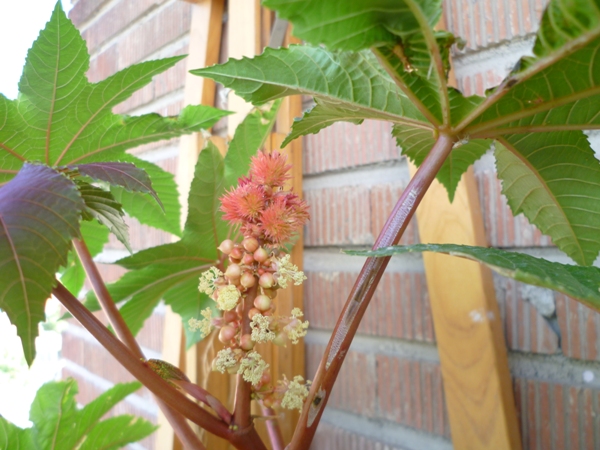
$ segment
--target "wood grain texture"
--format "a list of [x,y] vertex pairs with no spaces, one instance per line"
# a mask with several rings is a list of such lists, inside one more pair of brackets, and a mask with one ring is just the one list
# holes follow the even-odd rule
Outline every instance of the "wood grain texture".
[[[425,253],[423,256],[444,385],[444,389],[454,448],[458,450],[468,449],[479,450],[520,450],[521,444],[500,313],[496,302],[493,283],[490,271],[478,263],[450,256]],[[450,205],[445,188],[435,180],[417,211],[419,234],[423,243],[451,243],[486,246],[476,185],[471,167],[463,177],[456,192],[454,203]],[[411,173],[416,171],[411,164]]]
[[[230,391],[228,378],[211,376],[210,363],[220,344],[216,338],[216,334],[206,339],[198,345],[186,352],[181,317],[166,307],[162,354],[164,360],[180,367],[190,379],[203,387],[207,388],[226,405]],[[224,0],[201,0],[193,3],[190,33],[190,41],[187,62],[187,70],[217,64],[220,50],[224,4]],[[204,145],[204,140],[200,132],[181,137],[176,177],[179,188],[180,202],[182,206],[181,219],[183,224],[187,215],[187,200],[197,158]],[[214,106],[215,94],[215,85],[213,81],[186,73],[184,93],[184,105],[199,104]],[[173,431],[162,414],[159,414],[158,422],[161,426],[157,432],[157,448],[167,450],[181,450],[181,444],[175,437]],[[209,449],[226,450],[228,443],[211,435],[203,439]],[[223,142],[215,142],[221,150]],[[200,428],[194,427],[196,431],[200,432]]]

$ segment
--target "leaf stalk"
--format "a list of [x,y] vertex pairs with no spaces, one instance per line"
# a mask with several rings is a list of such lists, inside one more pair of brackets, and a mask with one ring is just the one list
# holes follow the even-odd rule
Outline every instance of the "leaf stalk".
[[[361,271],[339,317],[312,384],[312,385],[288,450],[304,450],[309,448],[328,399],[356,331],[390,258],[367,258]],[[452,149],[455,140],[452,136],[441,133],[425,160],[407,186],[388,219],[374,245],[373,249],[395,245],[400,239],[421,200]]]

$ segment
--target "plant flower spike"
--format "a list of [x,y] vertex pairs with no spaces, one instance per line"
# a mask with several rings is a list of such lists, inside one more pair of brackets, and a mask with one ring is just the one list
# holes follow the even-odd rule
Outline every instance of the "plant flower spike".
[[271,342],[277,345],[296,344],[306,335],[309,323],[301,320],[303,313],[299,308],[294,308],[289,316],[275,315],[277,290],[287,288],[290,284],[299,285],[307,278],[291,261],[283,246],[297,233],[309,218],[308,205],[294,193],[284,190],[283,184],[290,178],[289,171],[291,166],[286,164],[285,156],[277,152],[269,153],[260,153],[252,159],[249,175],[238,180],[238,186],[232,189],[221,198],[223,218],[240,229],[244,237],[240,245],[227,238],[218,248],[230,261],[225,273],[213,266],[200,276],[199,290],[208,295],[216,302],[216,308],[222,311],[222,318],[213,318],[209,307],[202,312],[202,319],[191,319],[188,324],[192,330],[199,330],[205,337],[214,327],[219,329],[219,339],[227,347],[218,353],[213,363],[214,370],[238,374],[251,385],[252,397],[261,401],[265,407],[281,406],[291,409],[301,409],[310,384],[297,375],[291,382],[285,379],[272,384],[268,365],[254,347],[256,343]]

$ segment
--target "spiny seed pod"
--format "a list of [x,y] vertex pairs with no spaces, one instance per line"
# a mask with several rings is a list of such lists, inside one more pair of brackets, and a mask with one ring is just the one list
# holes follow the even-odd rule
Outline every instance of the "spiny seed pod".
[[225,323],[229,323],[238,320],[239,316],[238,316],[237,312],[233,311],[225,311],[223,314],[223,319]]
[[248,316],[251,321],[252,319],[256,314],[260,314],[262,312],[256,308],[251,308],[248,313]]
[[219,334],[219,340],[224,344],[229,342],[235,335],[237,331],[236,329],[231,326],[227,325],[225,325],[220,329]]
[[256,283],[256,279],[254,275],[252,273],[248,272],[244,272],[241,277],[240,279],[240,283],[243,287],[248,288],[253,287]]
[[218,248],[220,251],[226,255],[229,255],[232,251],[234,247],[234,244],[232,240],[228,239],[227,239],[222,242]]
[[272,301],[268,296],[264,295],[258,295],[254,300],[254,306],[261,311],[265,311],[269,309],[271,307]]
[[271,376],[270,372],[266,371],[264,371],[261,377],[261,381],[260,379],[261,384],[268,384],[271,380]]
[[249,266],[253,265],[255,261],[252,253],[244,253],[244,255],[241,261],[242,261],[242,264]]
[[229,256],[235,259],[237,259],[241,260],[243,256],[243,251],[241,247],[237,245],[231,250],[231,252]]
[[259,281],[259,285],[263,288],[270,288],[274,286],[275,282],[274,278],[272,274],[268,272],[264,272],[260,277]]
[[225,275],[229,280],[236,280],[240,278],[241,274],[241,267],[237,264],[230,264],[227,268]]
[[242,245],[246,251],[247,251],[251,253],[255,252],[258,248],[259,247],[259,243],[257,239],[252,237],[248,238],[247,238],[242,241]]
[[262,263],[267,260],[269,256],[267,252],[263,247],[259,247],[254,253],[254,258],[257,262]]
[[244,350],[248,351],[253,349],[255,344],[253,340],[252,342],[251,335],[249,334],[245,334],[241,336],[240,341],[240,347]]

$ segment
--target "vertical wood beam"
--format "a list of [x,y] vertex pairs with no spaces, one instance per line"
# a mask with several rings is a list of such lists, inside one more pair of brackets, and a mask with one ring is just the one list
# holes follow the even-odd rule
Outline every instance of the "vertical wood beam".
[[[424,252],[423,256],[438,350],[440,357],[445,396],[454,448],[458,450],[521,450],[521,443],[500,313],[495,297],[493,281],[490,270],[475,262],[449,256]],[[435,180],[417,210],[418,226],[422,243],[454,243],[468,245],[486,246],[483,224],[475,179],[472,167],[463,176],[458,186],[453,204],[449,203],[446,189]],[[411,173],[416,171],[411,164]]]
[[[221,41],[224,0],[198,0],[193,2],[190,32],[190,42],[186,64],[188,70],[209,66],[218,62]],[[187,352],[185,348],[185,340],[181,318],[167,307],[165,312],[162,353],[163,359],[182,368],[191,380],[203,384],[198,378],[202,371],[198,371],[198,351],[208,352],[214,347],[208,338],[206,343]],[[195,133],[181,137],[176,177],[179,189],[182,226],[187,216],[187,199],[197,157],[204,144],[201,134]],[[184,105],[197,104],[214,105],[215,87],[214,81],[186,73],[184,93]],[[159,413],[158,422],[160,427],[157,433],[157,448],[167,450],[178,450],[182,448],[180,443],[175,437],[173,431],[163,415]],[[226,382],[216,390],[216,394],[228,393],[228,387]]]

